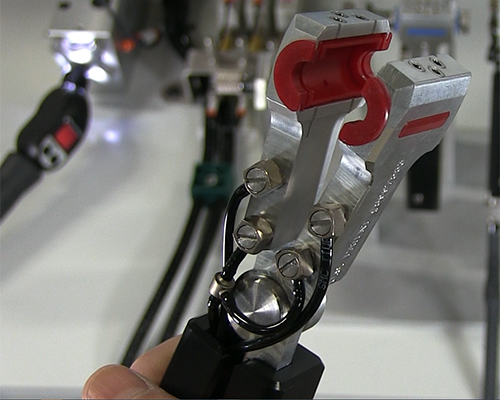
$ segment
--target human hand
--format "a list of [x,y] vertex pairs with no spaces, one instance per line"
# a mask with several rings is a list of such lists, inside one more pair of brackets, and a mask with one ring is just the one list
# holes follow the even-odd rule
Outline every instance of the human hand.
[[179,336],[168,340],[145,353],[134,362],[130,368],[120,365],[108,365],[99,369],[91,375],[85,384],[82,393],[82,399],[120,399],[124,398],[129,399],[175,399],[175,397],[166,392],[158,386],[174,353],[176,347],[181,337]]

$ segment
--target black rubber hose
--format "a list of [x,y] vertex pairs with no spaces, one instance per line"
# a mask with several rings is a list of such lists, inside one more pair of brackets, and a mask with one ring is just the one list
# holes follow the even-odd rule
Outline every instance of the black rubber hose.
[[217,117],[206,114],[205,117],[205,138],[204,149],[203,162],[213,162],[216,157],[217,153]]
[[[247,254],[240,249],[236,249],[226,262],[224,266],[221,274],[221,278],[228,282],[233,280],[239,266]],[[209,324],[211,331],[215,334],[217,332],[221,318],[219,309],[221,304],[221,299],[216,297],[211,294],[207,303]]]
[[234,153],[234,145],[237,127],[238,127],[240,119],[237,108],[238,106],[238,98],[235,96],[225,96],[220,100],[219,111],[217,117],[218,131],[217,135],[218,161],[222,163],[233,163]]
[[189,2],[185,0],[163,0],[165,23],[165,29],[172,45],[179,55],[184,59],[186,58],[188,50],[193,47],[191,36],[190,37],[192,28],[189,21],[189,17],[190,11],[189,6]]
[[40,179],[42,173],[40,167],[30,159],[19,153],[10,153],[5,159],[0,168],[0,220],[4,217],[9,210],[28,189]]
[[229,258],[226,262],[221,273],[221,277],[226,281],[230,281],[233,280],[239,266],[244,259],[246,257],[247,253],[237,248]]
[[189,302],[192,293],[196,286],[198,279],[210,250],[213,242],[216,236],[213,232],[216,232],[220,222],[222,214],[222,207],[218,206],[211,209],[208,214],[201,235],[200,243],[197,254],[192,264],[186,281],[177,299],[175,306],[163,332],[161,341],[164,341],[172,337],[175,333],[179,322]]
[[157,289],[151,301],[140,322],[125,354],[122,361],[122,365],[130,366],[136,358],[142,343],[147,333],[151,326],[165,296],[179,268],[186,251],[188,247],[202,207],[200,202],[195,202],[192,207],[189,218],[184,229],[184,231],[173,257],[167,267],[164,276]]
[[492,111],[491,143],[490,144],[490,161],[489,184],[489,188],[493,197],[500,197],[500,65],[496,65],[496,70],[494,76],[493,104]]
[[[227,263],[233,254],[233,232],[238,209],[239,206],[242,200],[250,194],[242,183],[234,192],[228,202],[224,218],[224,264]],[[224,275],[223,278],[227,280],[231,280],[234,275],[227,279]]]
[[[223,240],[224,264],[221,275],[224,280],[229,281],[233,279],[240,264],[247,254],[239,249],[233,252],[233,239],[232,235],[234,228],[238,208],[241,202],[249,193],[243,183],[234,191],[227,205],[224,217],[224,236]],[[221,304],[220,299],[210,294],[207,304],[210,328],[213,333],[217,331],[220,319],[219,309]]]
[[499,271],[500,253],[499,255],[500,226],[496,223],[491,223],[488,230],[489,240],[489,264],[486,291],[487,318],[486,351],[486,360],[484,388],[484,399],[497,399],[498,371],[498,354],[500,302],[499,297],[499,279],[500,281]]

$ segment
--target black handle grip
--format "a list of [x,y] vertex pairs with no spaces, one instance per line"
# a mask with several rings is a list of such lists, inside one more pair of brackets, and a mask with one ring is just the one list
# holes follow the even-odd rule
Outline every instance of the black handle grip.
[[277,371],[263,361],[257,360],[243,360],[243,354],[228,352],[228,348],[210,333],[208,319],[206,315],[189,321],[170,363],[160,384],[162,388],[171,394],[180,398],[196,399],[207,398],[272,399],[309,399],[313,398],[324,370],[324,366],[320,358],[302,346],[298,345],[291,363],[287,366]]
[[40,167],[20,153],[10,153],[0,167],[0,220],[4,216],[21,195],[36,182],[41,178],[41,171]]

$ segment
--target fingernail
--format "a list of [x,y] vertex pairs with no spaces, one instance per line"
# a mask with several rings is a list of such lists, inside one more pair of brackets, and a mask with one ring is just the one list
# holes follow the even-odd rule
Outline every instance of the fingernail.
[[137,373],[123,366],[114,365],[102,368],[95,373],[88,381],[83,394],[85,398],[94,399],[100,398],[111,399],[118,399],[133,398],[149,390],[154,389],[154,386]]

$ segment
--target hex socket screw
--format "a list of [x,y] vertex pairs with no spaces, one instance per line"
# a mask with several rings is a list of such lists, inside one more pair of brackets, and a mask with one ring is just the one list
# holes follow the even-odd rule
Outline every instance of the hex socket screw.
[[269,222],[264,218],[260,216],[251,216],[244,219],[240,224],[233,235],[238,248],[247,253],[251,254],[255,254],[263,250],[265,246],[271,242],[273,235],[273,229]]
[[280,169],[276,163],[273,160],[267,159],[258,162],[247,169],[244,173],[244,182],[245,186],[251,195],[255,197],[258,197],[275,189],[282,185],[283,181]]
[[283,249],[276,254],[275,258],[277,267],[282,276],[289,279],[297,279],[310,276],[314,271],[312,256],[309,249]]
[[309,213],[308,226],[308,231],[313,235],[320,238],[333,237],[338,237],[343,234],[346,223],[346,214],[344,208],[338,204],[334,203],[332,204],[319,204],[314,206]]
[[421,72],[425,72],[426,70],[422,65],[415,60],[411,60],[407,62],[416,69],[420,71]]

